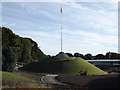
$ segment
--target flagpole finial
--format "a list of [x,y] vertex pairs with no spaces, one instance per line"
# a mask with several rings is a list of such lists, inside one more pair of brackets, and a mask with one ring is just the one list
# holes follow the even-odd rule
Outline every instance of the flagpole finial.
[[61,6],[60,12],[62,13],[62,8]]

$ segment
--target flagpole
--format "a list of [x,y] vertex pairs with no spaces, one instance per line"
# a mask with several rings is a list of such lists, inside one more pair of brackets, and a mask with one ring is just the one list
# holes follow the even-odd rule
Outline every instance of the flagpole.
[[61,10],[60,8],[61,16],[61,51],[62,53],[63,46],[62,45],[63,41],[62,38],[63,40],[62,35],[62,3],[61,6]]

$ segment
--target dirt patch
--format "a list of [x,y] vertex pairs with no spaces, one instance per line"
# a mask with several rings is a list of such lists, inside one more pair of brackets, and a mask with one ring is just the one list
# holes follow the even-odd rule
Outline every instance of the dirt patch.
[[114,74],[112,75],[88,75],[84,76],[76,75],[60,75],[56,77],[57,80],[61,82],[77,86],[81,87],[94,88],[119,88],[119,84],[120,78],[119,76],[118,78],[119,74]]

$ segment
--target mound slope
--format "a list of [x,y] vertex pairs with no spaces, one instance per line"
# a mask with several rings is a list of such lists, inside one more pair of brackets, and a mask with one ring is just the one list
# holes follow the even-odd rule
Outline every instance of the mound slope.
[[52,59],[48,60],[49,61],[45,60],[44,62],[36,62],[28,64],[21,68],[21,69],[34,72],[46,73],[50,73],[65,74],[79,74],[80,71],[87,72],[88,75],[92,75],[103,74],[107,74],[106,72],[102,70],[91,64],[85,60],[81,58],[67,57],[64,58],[65,57],[60,58],[54,58],[52,62]]

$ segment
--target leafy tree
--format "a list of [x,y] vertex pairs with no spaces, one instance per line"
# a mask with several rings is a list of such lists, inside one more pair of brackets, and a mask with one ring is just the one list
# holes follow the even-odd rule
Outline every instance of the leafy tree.
[[84,59],[85,58],[83,54],[79,54],[79,58],[80,57]]
[[87,54],[83,57],[87,60],[92,60],[93,56],[92,58],[92,54]]
[[73,57],[74,56],[70,53],[66,53],[69,57]]
[[79,57],[81,55],[78,53],[74,53],[74,57]]
[[120,59],[120,54],[119,54],[112,52],[107,52],[105,56],[107,60],[108,59]]
[[2,57],[2,61],[3,61],[2,65],[2,69],[6,71],[13,71],[15,67],[15,63],[18,62],[22,62],[29,63],[35,60],[40,60],[44,57],[46,57],[46,56],[38,47],[37,43],[31,39],[29,38],[25,38],[19,37],[19,36],[14,34],[9,28],[3,27],[2,28],[2,54],[3,52]]
[[103,54],[99,54],[95,56],[97,60],[98,59],[105,59],[105,56]]
[[33,60],[41,60],[47,56],[39,49],[39,48],[37,43],[31,39],[30,38],[26,38],[31,42],[32,49],[31,53]]
[[74,53],[74,57],[80,57],[84,59],[84,55],[79,53]]
[[2,65],[3,63],[2,67],[3,65],[2,69],[6,71],[13,71],[15,68],[16,63],[17,59],[17,57],[15,53],[16,52],[14,47],[8,47],[8,49],[6,51],[6,56],[8,57],[3,56],[2,60],[3,58],[3,62]]
[[21,56],[21,62],[23,62],[28,63],[32,61],[31,52],[31,47],[32,49],[30,41],[28,39],[24,38],[22,38],[22,43],[23,47],[22,45]]

